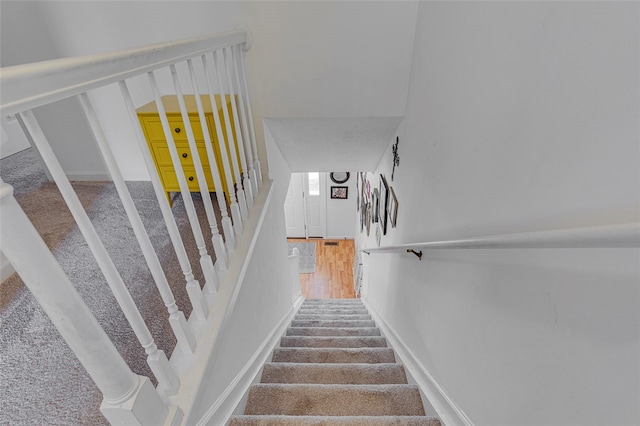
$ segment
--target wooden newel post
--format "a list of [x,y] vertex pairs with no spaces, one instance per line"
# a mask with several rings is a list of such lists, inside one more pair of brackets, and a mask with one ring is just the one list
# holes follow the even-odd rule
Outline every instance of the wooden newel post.
[[111,424],[143,425],[154,424],[177,423],[182,415],[180,409],[167,407],[148,378],[135,375],[129,368],[93,315],[84,303],[79,294],[13,196],[13,188],[0,179],[0,248],[91,377],[102,393],[104,398],[100,410]]

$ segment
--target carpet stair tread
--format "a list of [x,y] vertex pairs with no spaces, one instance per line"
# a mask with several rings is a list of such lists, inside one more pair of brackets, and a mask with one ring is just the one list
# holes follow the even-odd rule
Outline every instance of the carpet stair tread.
[[311,321],[315,320],[330,321],[345,321],[358,320],[371,321],[372,319],[369,314],[349,314],[345,315],[337,314],[297,314],[294,318],[294,320],[299,321]]
[[347,384],[407,384],[406,374],[402,365],[395,363],[362,364],[354,363],[330,364],[307,363],[289,363],[277,362],[264,364],[261,382],[266,383]]
[[378,328],[374,327],[298,327],[289,327],[286,332],[286,336],[380,336],[380,332]]
[[233,416],[228,426],[290,426],[294,425],[307,426],[441,426],[440,420],[434,417],[418,416],[334,416],[330,417],[318,416],[283,416],[273,415],[263,416],[245,415],[245,416]]
[[310,384],[257,384],[252,386],[249,392],[245,414],[269,415],[273,414],[296,415],[347,416],[381,416],[385,415],[402,416],[425,416],[418,387],[414,385],[336,385]]
[[298,320],[293,320],[291,324],[292,327],[347,327],[351,328],[358,327],[375,327],[374,321],[370,320],[326,320],[306,320],[302,321]]
[[395,362],[395,357],[392,349],[388,348],[276,348],[273,355],[272,362],[279,362],[325,363],[391,363]]
[[339,348],[374,347],[387,347],[386,338],[378,336],[318,336],[285,336],[281,338],[280,347],[299,347],[322,348]]
[[243,415],[233,416],[228,424],[232,426],[388,426],[441,426],[437,418],[426,416],[419,388],[408,384],[404,366],[396,362],[394,354],[360,299],[319,299],[304,301],[280,341],[280,346],[274,349],[271,360],[263,365],[261,383],[250,386]]

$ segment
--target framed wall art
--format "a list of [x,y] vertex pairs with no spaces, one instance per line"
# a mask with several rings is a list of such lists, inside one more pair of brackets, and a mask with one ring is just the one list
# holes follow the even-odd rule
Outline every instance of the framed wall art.
[[338,184],[342,184],[348,181],[350,177],[350,172],[331,172],[330,174],[330,178],[334,183]]
[[330,195],[331,199],[347,199],[348,197],[348,187],[346,186],[331,186],[331,190]]
[[374,188],[372,195],[372,221],[375,223],[379,222],[380,212],[379,193],[380,195],[379,190],[378,188]]
[[389,187],[386,180],[385,176],[381,174],[380,177],[380,220],[382,228],[383,235],[387,235],[388,211]]
[[397,222],[398,202],[393,187],[390,187],[389,198],[389,217],[391,225],[394,229],[396,226]]

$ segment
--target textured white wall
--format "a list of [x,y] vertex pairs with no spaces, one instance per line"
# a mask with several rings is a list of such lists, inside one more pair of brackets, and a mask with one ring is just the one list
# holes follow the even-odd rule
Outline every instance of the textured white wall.
[[[420,4],[406,118],[400,130],[400,164],[393,184],[399,199],[399,226],[383,238],[382,245],[569,227],[640,221],[639,71],[639,5],[635,3],[582,3],[426,2]],[[535,250],[431,250],[420,263],[410,254],[364,256],[369,267],[363,294],[398,333],[448,395],[478,425],[640,424],[640,261],[639,249],[539,249]],[[391,174],[391,161],[383,158],[377,173]],[[375,246],[373,236],[359,243]]]

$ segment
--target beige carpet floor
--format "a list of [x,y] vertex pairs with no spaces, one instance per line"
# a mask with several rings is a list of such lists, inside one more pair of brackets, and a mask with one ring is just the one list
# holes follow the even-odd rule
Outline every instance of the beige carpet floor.
[[[45,424],[50,425],[98,425],[107,423],[99,411],[102,395],[18,276],[14,275],[0,284],[0,424],[15,425]],[[34,153],[30,149],[0,160],[0,173],[4,181],[14,186],[16,198],[121,354],[134,372],[155,379],[146,362],[145,354],[121,311],[55,185],[47,180]],[[159,348],[170,356],[176,342],[167,319],[167,312],[147,268],[114,187],[111,182],[75,182],[73,186],[141,312]],[[183,275],[172,247],[150,182],[128,182],[127,184],[160,260],[180,309],[188,316],[191,311]],[[202,286],[204,282],[199,271],[197,251],[181,198],[174,199],[173,211],[182,234],[196,277]],[[193,194],[206,239],[210,244],[210,236],[198,194]],[[209,246],[209,253],[213,256],[213,249]]]

